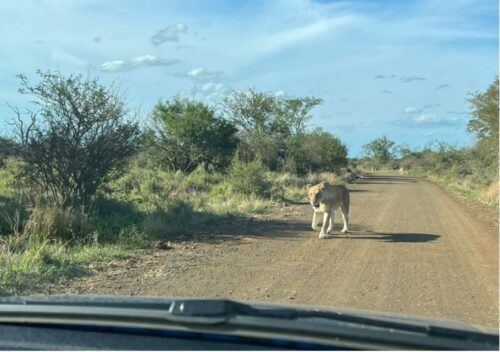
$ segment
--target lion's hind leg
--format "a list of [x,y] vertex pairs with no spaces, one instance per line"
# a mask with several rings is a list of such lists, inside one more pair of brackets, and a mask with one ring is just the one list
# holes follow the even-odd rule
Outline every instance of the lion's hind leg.
[[343,228],[340,232],[345,233],[349,232],[348,226],[349,222],[349,219],[348,210],[344,208],[346,207],[341,206],[341,212],[343,223]]
[[333,232],[334,224],[334,215],[335,213],[333,209],[332,209],[330,213],[329,225],[326,231],[327,234],[331,234]]

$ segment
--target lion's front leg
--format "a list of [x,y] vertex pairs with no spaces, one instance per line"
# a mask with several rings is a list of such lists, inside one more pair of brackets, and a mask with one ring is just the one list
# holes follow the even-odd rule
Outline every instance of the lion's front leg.
[[312,229],[315,231],[319,230],[318,225],[319,216],[318,215],[319,212],[315,210],[314,211],[312,221]]
[[328,226],[330,222],[331,213],[331,209],[328,209],[324,211],[323,222],[322,227],[319,236],[320,240],[328,237],[327,225]]

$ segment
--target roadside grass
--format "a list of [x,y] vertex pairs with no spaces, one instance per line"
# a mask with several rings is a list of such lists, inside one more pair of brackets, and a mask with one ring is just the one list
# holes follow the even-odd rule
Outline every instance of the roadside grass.
[[[472,170],[467,174],[461,176],[460,172],[464,166],[459,163],[454,163],[446,170],[443,165],[437,164],[433,165],[432,168],[415,165],[406,166],[404,172],[400,173],[394,168],[379,166],[378,171],[401,175],[406,175],[425,178],[449,190],[461,198],[473,201],[489,208],[499,210],[499,190],[500,184],[498,180],[498,175],[490,170],[479,168],[469,168]],[[363,172],[371,172],[370,168],[362,168]]]
[[23,238],[17,238],[13,241],[18,241],[27,246],[23,249],[13,248],[7,243],[0,243],[0,294],[11,294],[16,295],[43,292],[44,286],[69,278],[85,275],[89,266],[103,266],[112,259],[127,257],[135,251],[129,246],[122,244],[90,245],[67,246],[63,243],[44,241],[46,242],[33,242]]
[[404,173],[413,176],[423,177],[438,184],[443,187],[451,191],[459,197],[479,203],[486,207],[498,210],[499,208],[499,197],[498,199],[499,186],[498,181],[492,183],[488,185],[483,182],[479,182],[475,181],[474,176],[459,178],[445,174],[441,175],[417,169],[412,169]]
[[462,198],[474,201],[493,209],[499,209],[498,194],[498,190],[492,194],[488,194],[488,190],[495,186],[495,183],[488,187],[478,187],[472,186],[468,183],[461,180],[439,176],[433,175],[426,175],[427,178],[450,190]]
[[101,190],[96,198],[92,209],[87,213],[78,210],[62,209],[47,204],[39,195],[29,202],[22,192],[27,192],[12,175],[14,171],[7,166],[0,169],[0,190],[0,294],[29,294],[45,292],[47,285],[88,274],[89,268],[105,266],[112,260],[134,255],[138,250],[150,247],[156,240],[176,240],[180,235],[184,238],[216,229],[222,224],[230,226],[236,218],[269,213],[282,205],[284,201],[304,201],[306,196],[305,184],[325,180],[339,182],[340,178],[332,174],[312,174],[304,177],[267,171],[259,161],[248,164],[233,164],[227,174],[208,173],[199,168],[189,175],[176,172],[168,172],[132,164],[127,173]]

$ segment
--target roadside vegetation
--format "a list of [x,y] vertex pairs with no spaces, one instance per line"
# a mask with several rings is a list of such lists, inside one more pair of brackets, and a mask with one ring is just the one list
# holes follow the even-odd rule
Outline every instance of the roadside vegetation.
[[358,166],[370,171],[373,166],[378,169],[401,170],[402,173],[426,177],[453,191],[461,196],[478,201],[484,204],[498,209],[499,194],[499,82],[498,76],[484,92],[477,92],[470,95],[467,100],[470,104],[470,119],[466,130],[475,136],[476,142],[472,147],[464,148],[459,148],[443,142],[437,142],[428,147],[413,150],[405,146],[399,146],[384,136],[364,145],[365,157],[357,161]]
[[139,119],[126,103],[119,89],[103,86],[98,80],[76,75],[64,76],[56,72],[39,72],[36,83],[20,75],[20,93],[26,95],[32,103],[26,108],[12,107],[11,131],[0,138],[0,294],[18,294],[35,292],[51,283],[84,274],[91,267],[105,266],[112,258],[123,257],[162,241],[191,238],[223,226],[231,226],[239,217],[256,216],[270,211],[284,202],[303,200],[305,184],[325,179],[340,183],[347,172],[347,148],[338,138],[320,129],[308,130],[306,126],[312,109],[322,101],[311,97],[289,99],[255,91],[235,92],[225,100],[222,109],[215,109],[200,102],[177,97],[159,102],[145,119]]

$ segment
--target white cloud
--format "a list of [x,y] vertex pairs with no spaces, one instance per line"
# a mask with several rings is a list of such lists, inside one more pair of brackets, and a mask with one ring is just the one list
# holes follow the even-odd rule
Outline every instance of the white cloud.
[[164,59],[151,55],[147,54],[149,55],[140,56],[132,59],[131,61],[134,66],[166,66],[175,64],[180,62],[180,60],[174,59]]
[[413,107],[408,107],[404,109],[404,112],[408,114],[419,113],[423,112],[422,111],[422,109],[420,109]]
[[421,125],[447,126],[452,126],[457,125],[461,123],[460,119],[456,117],[439,117],[435,115],[431,114],[424,114],[417,117],[414,117],[413,120],[416,124]]
[[187,75],[191,77],[195,78],[199,76],[204,72],[203,68],[196,68],[187,72]]
[[200,67],[192,69],[185,74],[177,74],[177,76],[183,76],[191,78],[193,81],[201,83],[204,82],[211,82],[219,80],[222,77],[223,73],[222,71],[209,71],[204,69]]
[[283,97],[285,96],[285,92],[283,90],[279,90],[274,93],[275,97]]
[[126,66],[125,62],[122,60],[115,60],[107,62],[106,62],[99,66],[100,70],[108,72],[111,72],[122,71]]
[[187,33],[188,28],[186,24],[178,22],[164,29],[159,31],[154,35],[151,38],[152,43],[157,46],[165,42],[179,42],[181,34]]
[[227,87],[224,85],[220,83],[211,83],[211,82],[203,85],[201,89],[204,92],[214,92],[219,93],[223,92],[227,90]]
[[157,57],[147,54],[149,55],[140,56],[132,59],[132,63],[139,65],[145,64],[148,65],[153,64],[158,61]]
[[411,128],[420,127],[447,127],[460,126],[464,121],[457,117],[443,117],[432,114],[422,114],[422,115],[399,119],[387,122],[390,124]]
[[210,82],[204,84],[199,90],[195,88],[195,91],[201,92],[203,101],[208,104],[216,104],[226,97],[230,92],[231,88],[223,84],[219,83],[214,83]]
[[164,59],[156,57],[157,56],[146,54],[148,55],[139,56],[132,59],[128,62],[121,60],[115,60],[108,62],[106,62],[99,66],[99,70],[106,72],[120,72],[127,71],[138,68],[142,67],[159,66],[166,66],[173,65],[180,62],[179,60],[175,59]]
[[242,54],[246,57],[250,57],[256,59],[274,54],[290,47],[297,46],[301,44],[308,44],[312,41],[322,36],[334,34],[335,31],[353,25],[358,25],[361,20],[361,16],[349,15],[341,15],[337,16],[319,18],[309,23],[277,31],[264,33],[256,36],[251,40],[240,48]]

